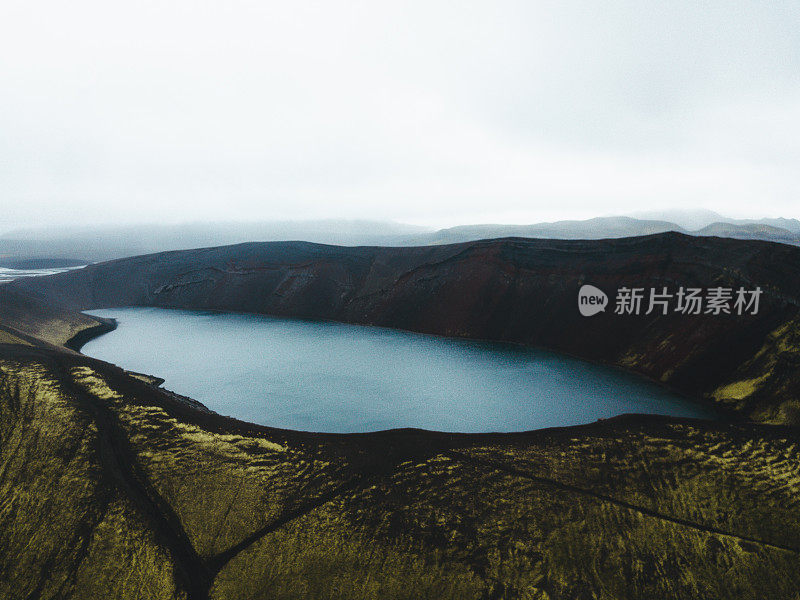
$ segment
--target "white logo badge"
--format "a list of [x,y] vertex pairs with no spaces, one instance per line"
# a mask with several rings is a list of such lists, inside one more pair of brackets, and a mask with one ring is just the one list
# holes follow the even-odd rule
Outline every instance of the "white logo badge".
[[608,297],[603,291],[596,287],[588,284],[582,286],[579,291],[578,298],[578,307],[581,314],[586,317],[592,316],[605,310],[608,304]]

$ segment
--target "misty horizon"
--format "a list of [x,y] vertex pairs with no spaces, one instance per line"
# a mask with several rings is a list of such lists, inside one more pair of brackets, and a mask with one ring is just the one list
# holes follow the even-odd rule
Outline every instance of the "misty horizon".
[[399,222],[438,228],[477,223],[525,224],[633,213],[646,209],[709,209],[735,218],[800,217],[800,76],[800,11],[794,2],[635,3],[619,0],[596,6],[580,2],[468,2],[456,10],[442,2],[288,4],[232,2],[199,6],[190,2],[122,4],[82,0],[73,4],[6,2],[0,13],[0,51],[9,59],[0,64],[0,195],[3,199],[0,232],[23,228],[146,223],[289,221],[333,218]]
[[715,223],[753,223],[794,218],[785,215],[752,213],[746,216],[734,216],[705,209],[689,210],[674,209],[633,211],[626,214],[595,214],[583,219],[561,219],[533,222],[469,222],[447,221],[425,224],[392,220],[318,218],[314,219],[186,220],[172,222],[156,221],[107,222],[59,225],[26,226],[0,230],[0,236],[5,238],[28,237],[56,238],[60,236],[99,231],[108,232],[138,229],[166,230],[217,227],[276,227],[288,230],[299,229],[323,230],[328,225],[349,229],[354,233],[374,233],[385,234],[396,233],[431,232],[469,226],[511,226],[550,225],[620,218],[672,223],[688,231],[695,231]]

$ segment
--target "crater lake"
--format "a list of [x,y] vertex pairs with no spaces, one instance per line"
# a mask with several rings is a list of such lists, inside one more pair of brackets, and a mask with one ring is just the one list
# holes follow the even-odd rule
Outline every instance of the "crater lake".
[[447,338],[374,327],[247,314],[133,307],[86,311],[88,314],[117,319],[118,329],[87,342],[81,352],[127,369],[163,378],[165,388],[197,400],[219,414],[273,427],[322,432],[362,432],[407,427],[456,432],[505,432],[581,424],[626,413],[642,413],[714,419],[711,409],[682,397],[640,376],[545,350],[510,344]]

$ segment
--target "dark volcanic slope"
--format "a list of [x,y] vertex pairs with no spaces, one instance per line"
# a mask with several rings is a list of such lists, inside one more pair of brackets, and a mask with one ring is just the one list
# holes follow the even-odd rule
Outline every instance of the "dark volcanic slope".
[[85,337],[112,329],[113,325],[105,320],[85,315],[49,302],[33,298],[10,287],[6,284],[0,284],[0,343],[20,343],[32,345],[51,345],[61,347],[77,337]]
[[321,598],[346,600],[629,599],[748,599],[795,600],[800,586],[800,457],[795,431],[773,426],[637,417],[621,418],[589,426],[507,435],[453,435],[407,430],[358,435],[315,435],[251,426],[196,409],[110,365],[75,354],[0,344],[0,597],[5,599],[248,600]]
[[[49,277],[13,282],[13,289],[34,293],[76,309],[135,305],[244,311],[371,324],[445,335],[504,340],[540,345],[633,369],[689,394],[708,397],[731,409],[765,422],[800,423],[800,408],[795,391],[800,380],[800,276],[800,248],[764,242],[694,237],[668,233],[637,238],[585,241],[502,239],[443,246],[405,248],[339,247],[302,243],[259,243],[148,255],[93,265],[82,270]],[[584,282],[596,285],[612,296],[618,287],[668,288],[725,286],[764,289],[760,312],[754,316],[681,315],[619,316],[610,311],[587,319],[577,312],[577,291]]]

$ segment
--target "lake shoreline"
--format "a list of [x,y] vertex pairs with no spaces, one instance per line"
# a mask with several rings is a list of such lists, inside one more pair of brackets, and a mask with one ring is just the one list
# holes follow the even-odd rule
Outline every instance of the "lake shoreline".
[[[413,427],[450,432],[525,431],[558,425],[570,426],[627,413],[681,415],[708,420],[727,420],[716,409],[671,391],[644,376],[549,349],[502,341],[435,335],[383,327],[229,311],[190,310],[135,306],[86,311],[93,319],[115,317],[127,322],[123,338],[117,337],[90,348],[87,355],[166,380],[166,386],[196,400],[212,410],[244,420],[292,429],[346,433]],[[148,339],[158,347],[157,357],[136,346],[137,339]]]
[[90,341],[116,329],[118,325],[116,319],[92,316],[84,312],[88,316],[98,321],[97,325],[90,326],[80,331],[65,342],[65,347],[76,352],[80,353],[82,347]]
[[[438,339],[467,341],[493,344],[498,343],[528,349],[544,351],[594,365],[605,367],[653,384],[677,396],[694,403],[707,410],[714,412],[717,418],[708,420],[736,423],[749,423],[754,422],[741,413],[722,405],[703,395],[695,395],[671,385],[667,382],[649,376],[639,370],[606,360],[588,358],[582,355],[547,346],[528,344],[524,342],[487,338],[478,338],[466,336],[452,336],[409,329],[371,324],[345,321],[334,319],[287,316],[269,313],[238,310],[226,310],[207,308],[187,308],[167,306],[143,305],[127,305],[88,309],[80,312],[94,318],[114,321],[114,328],[94,327],[86,333],[87,337],[81,340],[80,347],[71,349],[78,351],[88,342],[116,329],[116,320],[103,317],[96,317],[90,314],[93,310],[108,310],[134,308],[154,308],[171,311],[182,311],[202,313],[233,314],[270,317],[276,319],[287,319],[312,323],[329,323],[361,327],[365,328],[409,333]],[[157,375],[149,374],[149,376],[160,379]],[[646,415],[647,413],[635,413]]]

